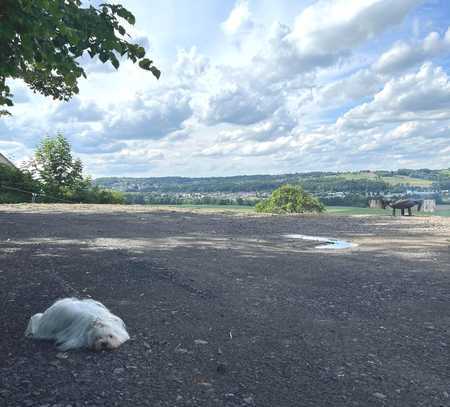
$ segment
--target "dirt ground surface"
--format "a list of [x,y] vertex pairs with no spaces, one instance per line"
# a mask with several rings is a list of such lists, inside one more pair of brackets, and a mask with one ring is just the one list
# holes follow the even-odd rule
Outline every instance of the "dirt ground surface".
[[[326,216],[257,216],[179,211],[154,211],[141,207],[38,205],[2,205],[0,215],[0,406],[225,406],[310,407],[369,406],[450,406],[450,219],[434,217],[416,218]],[[95,353],[87,350],[60,353],[52,343],[26,339],[23,334],[30,316],[45,309],[57,299],[68,296],[91,297],[102,302],[125,321],[132,339],[116,351]],[[359,245],[355,248],[336,251],[315,248],[317,242],[289,239],[281,235],[296,233],[347,239]]]

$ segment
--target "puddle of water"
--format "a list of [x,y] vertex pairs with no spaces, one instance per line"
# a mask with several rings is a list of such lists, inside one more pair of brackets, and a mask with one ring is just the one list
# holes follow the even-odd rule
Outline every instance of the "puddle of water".
[[326,244],[320,244],[314,248],[321,249],[343,249],[352,248],[358,245],[347,241],[330,238],[314,236],[298,234],[288,234],[282,236],[290,239],[298,239],[314,241],[320,242],[324,242]]

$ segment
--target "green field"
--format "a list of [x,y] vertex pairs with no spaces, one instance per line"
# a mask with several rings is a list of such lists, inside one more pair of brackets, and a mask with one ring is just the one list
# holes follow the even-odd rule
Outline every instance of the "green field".
[[[326,213],[330,214],[345,215],[392,215],[392,208],[387,208],[386,210],[380,209],[350,207],[330,206],[326,206]],[[413,214],[417,216],[439,216],[450,217],[450,205],[441,205],[438,210],[433,213],[417,213],[413,208]],[[401,212],[397,211],[398,215]]]
[[[188,209],[192,209],[196,211],[215,212],[226,212],[245,213],[252,214],[256,213],[254,207],[235,205],[148,205],[149,207],[167,210]],[[327,206],[325,213],[335,215],[384,215],[388,216],[392,214],[392,209],[389,208],[385,210],[381,209],[376,209],[341,206]],[[418,216],[439,216],[450,217],[450,205],[441,205],[435,213],[419,213]],[[414,215],[417,215],[417,211],[413,210]]]
[[383,176],[378,176],[374,173],[366,172],[361,173],[343,173],[338,175],[348,180],[363,180],[367,179],[373,181],[377,180],[385,182],[390,185],[398,185],[405,184],[413,186],[424,187],[428,187],[432,185],[432,181],[424,179],[405,176],[400,175],[396,175],[391,177]]

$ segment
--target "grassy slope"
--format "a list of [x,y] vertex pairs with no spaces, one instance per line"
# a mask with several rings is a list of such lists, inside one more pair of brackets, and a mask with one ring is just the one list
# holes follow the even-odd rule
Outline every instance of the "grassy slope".
[[413,186],[421,186],[426,187],[431,185],[433,181],[405,176],[381,177],[377,177],[376,173],[343,173],[338,175],[348,180],[361,180],[365,179],[376,180],[384,181],[390,185],[394,185],[407,184]]

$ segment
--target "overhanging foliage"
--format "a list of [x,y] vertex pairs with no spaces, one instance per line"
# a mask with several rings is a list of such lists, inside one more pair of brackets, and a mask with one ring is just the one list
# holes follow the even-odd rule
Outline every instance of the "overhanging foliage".
[[[135,19],[132,13],[119,4],[103,4],[98,7],[90,6],[84,9],[80,0],[1,0],[0,5],[0,106],[13,106],[13,97],[5,79],[23,79],[32,90],[60,100],[67,100],[79,92],[78,79],[87,75],[76,59],[87,53],[91,58],[98,56],[103,63],[109,62],[117,69],[120,65],[119,56],[125,56],[141,68],[150,71],[158,79],[161,73],[146,56],[146,52],[143,47],[127,40],[126,24],[134,25]],[[0,109],[0,114],[10,114],[4,109]]]

